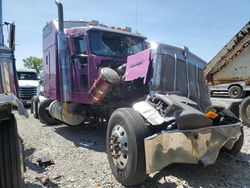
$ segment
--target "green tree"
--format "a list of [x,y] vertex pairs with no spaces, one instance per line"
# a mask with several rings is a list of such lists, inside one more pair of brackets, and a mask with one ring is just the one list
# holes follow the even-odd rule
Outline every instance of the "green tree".
[[43,62],[42,58],[39,58],[34,56],[30,56],[30,57],[23,59],[24,65],[24,67],[31,69],[35,69],[37,73],[37,74],[41,74],[40,73],[42,70],[43,66]]

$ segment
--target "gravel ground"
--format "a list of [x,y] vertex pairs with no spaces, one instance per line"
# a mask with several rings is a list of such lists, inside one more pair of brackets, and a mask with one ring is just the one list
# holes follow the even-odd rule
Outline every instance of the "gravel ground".
[[[26,168],[25,177],[25,187],[60,187],[64,188],[71,187],[92,187],[96,188],[103,187],[122,187],[111,174],[105,150],[105,138],[106,126],[102,125],[94,125],[85,127],[81,126],[75,127],[69,127],[65,125],[51,126],[47,126],[42,124],[31,115],[29,119],[23,119],[17,115],[19,133],[23,140],[24,144],[24,156]],[[142,187],[250,187],[250,128],[244,127],[245,137],[245,141],[241,153],[237,156],[232,156],[226,153],[221,153],[215,164],[207,167],[202,165],[174,164],[167,167],[161,171],[150,176],[146,182]],[[36,161],[44,155],[48,155],[53,160],[55,164],[44,168],[38,166]],[[224,105],[230,103],[230,99],[225,101],[221,98],[213,99],[217,105],[222,100]],[[41,180],[45,176],[49,177],[49,181],[47,185],[42,185]]]

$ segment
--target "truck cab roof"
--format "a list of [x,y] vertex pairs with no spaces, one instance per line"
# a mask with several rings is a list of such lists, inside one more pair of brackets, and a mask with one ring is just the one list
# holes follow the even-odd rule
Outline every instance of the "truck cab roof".
[[127,35],[135,37],[137,37],[141,38],[146,39],[146,37],[141,35],[137,33],[134,33],[126,31],[114,29],[108,27],[96,26],[88,26],[86,27],[70,28],[66,29],[66,33],[76,33],[76,32],[80,34],[81,33],[86,32],[92,30],[97,30],[102,31],[111,32],[123,35]]
[[[116,27],[109,27],[103,24],[99,24],[99,22],[98,21],[94,21],[74,20],[65,20],[64,23],[64,29],[67,34],[80,33],[78,34],[85,32],[89,30],[101,30],[109,32],[112,32],[124,35],[126,35],[143,38],[146,39],[146,37],[139,34],[140,33],[135,33],[131,32],[131,28],[127,27],[126,28]],[[58,31],[58,23],[57,19],[55,19],[46,24],[46,25],[43,30],[45,36],[48,33],[52,32],[53,29],[57,31]]]

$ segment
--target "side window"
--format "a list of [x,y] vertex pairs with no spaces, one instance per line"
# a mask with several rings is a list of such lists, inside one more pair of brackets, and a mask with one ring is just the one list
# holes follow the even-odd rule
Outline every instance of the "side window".
[[47,37],[52,31],[52,26],[51,25],[47,25],[43,30],[43,37]]
[[46,55],[46,65],[47,65],[49,60],[48,59],[48,55]]
[[87,54],[87,51],[86,40],[85,36],[81,36],[74,39],[74,53],[77,54]]
[[49,50],[46,54],[45,52],[45,62],[43,62],[47,65],[51,64],[50,63],[50,53]]

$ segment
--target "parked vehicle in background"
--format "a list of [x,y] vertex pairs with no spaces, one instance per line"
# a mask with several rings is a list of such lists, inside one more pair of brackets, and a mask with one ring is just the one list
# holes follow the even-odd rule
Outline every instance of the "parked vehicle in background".
[[244,81],[240,81],[242,82],[236,82],[224,84],[217,85],[213,85],[209,86],[210,91],[211,95],[216,95],[216,93],[220,94],[221,93],[228,93],[229,97],[234,98],[241,98],[245,97],[248,91],[250,91],[250,86],[246,86]]
[[19,87],[19,96],[21,100],[24,104],[29,104],[31,103],[31,99],[37,92],[37,88],[39,84],[39,81],[38,76],[35,70],[29,69],[25,69],[23,70],[19,70],[17,71]]
[[[20,115],[28,117],[27,111],[25,109],[23,105],[17,97],[18,93],[18,86],[16,69],[14,53],[15,45],[14,41],[15,37],[15,25],[5,22],[3,26],[2,18],[2,1],[0,0],[0,188],[23,188],[23,167],[22,154],[21,141],[18,134],[16,120],[14,115],[12,112],[12,107],[17,105],[18,111]],[[3,31],[3,27],[6,23],[9,27],[8,33],[10,35],[8,39],[9,43],[8,48],[4,43]]]
[[[204,72],[207,82],[210,87],[217,87],[216,85],[222,84],[226,84],[234,82],[242,83],[238,85],[232,85],[229,89],[229,95],[234,96],[232,97],[238,98],[243,97],[245,92],[249,89],[250,85],[250,20],[216,55],[207,65]],[[241,101],[243,102],[237,102],[233,103],[231,109],[235,114],[239,116],[242,121],[247,125],[250,126],[250,97],[247,97]]]

